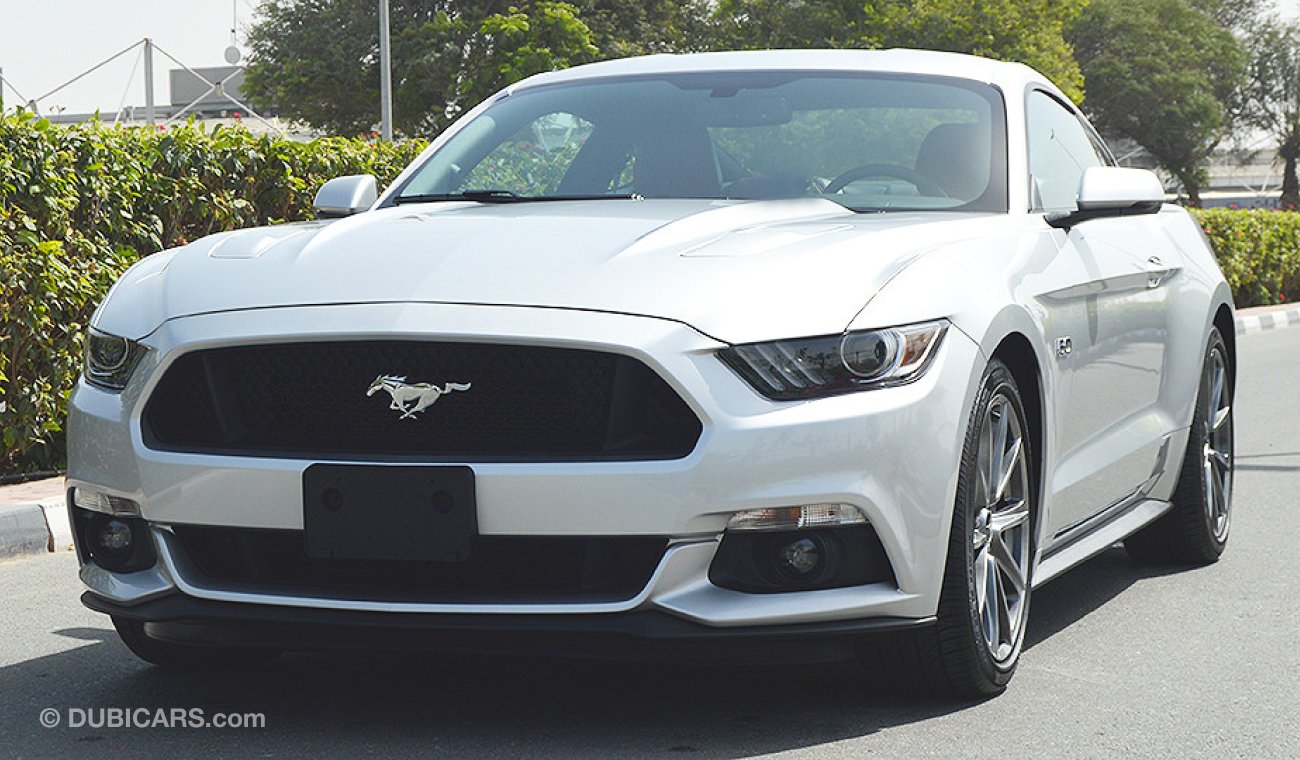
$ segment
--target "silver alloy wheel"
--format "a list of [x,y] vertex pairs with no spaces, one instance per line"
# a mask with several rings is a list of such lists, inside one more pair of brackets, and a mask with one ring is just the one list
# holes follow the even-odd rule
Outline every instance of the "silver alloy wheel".
[[1202,467],[1205,490],[1205,506],[1214,541],[1221,543],[1225,540],[1229,527],[1231,504],[1233,459],[1233,431],[1231,402],[1225,358],[1221,349],[1216,346],[1209,358],[1205,369],[1209,391],[1207,395],[1205,412],[1206,428]]
[[994,661],[999,664],[1013,662],[1021,646],[1027,614],[1027,589],[1031,557],[1030,484],[1023,423],[1009,398],[1001,390],[990,399],[981,423],[976,464],[978,475],[974,504],[973,567],[979,624],[985,644]]

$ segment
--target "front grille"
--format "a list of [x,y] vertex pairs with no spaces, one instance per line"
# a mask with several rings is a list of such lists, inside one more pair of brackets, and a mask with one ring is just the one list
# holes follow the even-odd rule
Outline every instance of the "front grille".
[[[642,363],[630,357],[587,350],[489,344],[395,341],[272,344],[203,350],[183,355],[170,367],[148,401],[143,415],[145,442],[150,448],[181,452],[251,454],[305,458],[404,459],[427,461],[623,459],[673,459],[688,455],[701,435],[701,422],[664,380]],[[379,375],[404,376],[406,383],[470,384],[469,391],[451,390],[418,414],[404,420],[386,391],[366,392]]]
[[175,525],[173,531],[194,567],[206,578],[249,591],[365,601],[390,601],[440,603],[594,603],[631,599],[645,587],[663,555],[668,541],[661,537],[547,537],[475,536],[470,558],[463,562],[390,561],[317,559],[306,556],[302,531]]

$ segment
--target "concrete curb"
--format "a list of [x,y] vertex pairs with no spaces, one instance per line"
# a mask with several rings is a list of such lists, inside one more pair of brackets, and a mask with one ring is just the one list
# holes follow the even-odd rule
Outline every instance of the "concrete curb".
[[0,505],[0,560],[10,559],[32,554],[45,553],[50,551],[51,533],[46,520],[45,512],[38,503]]
[[1237,335],[1251,334],[1284,327],[1295,326],[1300,326],[1300,305],[1279,308],[1275,307],[1267,307],[1260,309],[1250,309],[1239,311],[1236,320],[1236,331]]
[[44,499],[38,502],[43,512],[49,532],[49,551],[54,552],[72,551],[74,547],[72,531],[70,526],[68,509],[64,496],[52,499]]
[[0,561],[38,554],[71,550],[73,543],[66,507],[62,499],[48,499],[37,502],[0,504]]

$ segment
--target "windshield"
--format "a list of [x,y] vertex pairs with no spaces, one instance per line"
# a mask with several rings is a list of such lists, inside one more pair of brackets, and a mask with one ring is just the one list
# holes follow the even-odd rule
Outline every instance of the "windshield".
[[711,72],[592,80],[526,89],[499,100],[459,131],[411,176],[393,202],[464,199],[492,202],[611,197],[741,199],[828,198],[855,210],[1006,210],[1005,116],[999,92],[990,86],[944,78],[889,75],[791,72]]

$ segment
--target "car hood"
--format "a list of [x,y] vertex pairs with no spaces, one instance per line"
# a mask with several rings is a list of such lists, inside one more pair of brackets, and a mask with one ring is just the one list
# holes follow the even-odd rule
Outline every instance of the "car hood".
[[330,223],[289,224],[218,234],[142,261],[119,282],[95,320],[101,330],[141,338],[168,319],[206,313],[287,306],[397,302],[484,304],[591,310],[649,316],[681,322],[722,341],[739,342],[841,331],[879,288],[919,254],[978,234],[988,216],[936,212],[857,214],[822,198],[782,201],[601,200],[505,204],[435,203],[381,209]]

